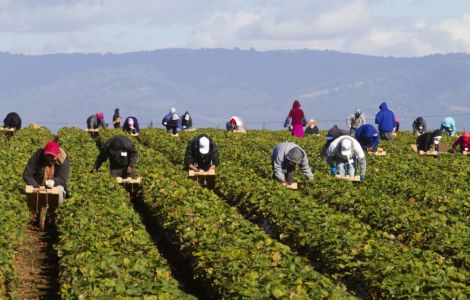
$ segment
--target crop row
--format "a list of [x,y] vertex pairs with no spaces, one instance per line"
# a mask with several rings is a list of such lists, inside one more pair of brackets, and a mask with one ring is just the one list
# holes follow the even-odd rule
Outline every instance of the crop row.
[[[210,191],[200,188],[198,184],[188,178],[180,169],[176,169],[165,157],[135,141],[139,154],[139,173],[144,179],[143,184],[145,201],[157,221],[161,223],[170,240],[177,245],[186,259],[191,265],[197,277],[201,279],[213,297],[227,299],[259,299],[280,298],[284,299],[301,298],[352,298],[329,277],[319,274],[310,267],[305,259],[296,255],[286,246],[272,239],[261,230],[243,218],[236,209],[232,208]],[[108,131],[99,134],[108,139],[114,132]]]
[[[393,237],[383,232],[373,230],[346,214],[339,214],[326,206],[316,203],[314,199],[307,199],[296,192],[286,190],[272,181],[259,177],[247,166],[242,166],[237,162],[230,162],[231,151],[222,155],[222,151],[230,151],[221,145],[222,164],[218,171],[217,192],[242,210],[247,217],[256,220],[265,219],[270,223],[276,233],[280,234],[281,240],[305,253],[308,257],[339,278],[343,278],[352,287],[359,285],[364,289],[366,294],[371,297],[458,297],[469,293],[467,272],[456,268],[444,260],[442,256],[437,255],[432,252],[408,247],[399,247]],[[189,137],[182,136],[181,140],[163,136],[155,131],[143,131],[140,136],[149,144],[170,157],[174,157],[176,152],[183,153],[185,143]],[[238,155],[233,154],[235,161]]]
[[60,260],[60,282],[62,298],[101,298],[134,297],[153,299],[181,299],[194,298],[179,290],[177,282],[172,278],[168,264],[161,256],[146,231],[140,219],[131,206],[126,193],[104,169],[96,174],[89,174],[98,153],[94,142],[86,132],[75,128],[68,129],[64,128],[58,132],[59,142],[71,159],[71,173],[69,184],[72,196],[65,204],[58,209],[56,222],[59,235],[59,241],[56,247]]
[[[447,215],[423,205],[416,205],[415,201],[410,201],[399,196],[386,193],[377,193],[380,187],[375,187],[376,182],[382,182],[373,177],[381,175],[372,175],[365,185],[357,187],[349,182],[342,182],[330,177],[324,161],[319,166],[317,157],[313,154],[310,160],[315,176],[314,181],[305,183],[301,190],[305,196],[313,199],[317,202],[324,203],[344,213],[349,213],[376,229],[385,231],[397,237],[398,241],[407,245],[434,251],[453,261],[456,266],[468,268],[470,264],[470,254],[468,246],[470,242],[470,230],[467,223],[460,216]],[[231,153],[224,158],[250,167],[260,176],[267,178],[271,175],[270,156],[269,149],[275,142],[267,137],[256,139],[252,137],[244,138],[227,138],[219,134],[222,153]],[[369,172],[374,173],[379,161],[387,160],[387,157],[376,157],[370,154],[367,159],[369,164]],[[311,153],[319,153],[318,142],[313,149],[311,139],[308,143],[304,140],[297,142],[303,145],[305,149]],[[388,176],[382,176],[381,180],[386,181]],[[383,165],[382,172],[387,172]]]
[[22,179],[22,172],[29,158],[35,150],[44,146],[51,137],[50,131],[43,129],[35,130],[29,129],[23,129],[2,146],[0,150],[1,159],[0,164],[1,171],[0,176],[1,185],[0,200],[2,211],[0,214],[0,231],[2,234],[0,241],[0,298],[5,298],[7,294],[11,297],[16,297],[15,288],[17,283],[13,268],[13,263],[16,256],[18,247],[24,240],[24,234],[30,219],[25,196],[23,192],[25,185]]

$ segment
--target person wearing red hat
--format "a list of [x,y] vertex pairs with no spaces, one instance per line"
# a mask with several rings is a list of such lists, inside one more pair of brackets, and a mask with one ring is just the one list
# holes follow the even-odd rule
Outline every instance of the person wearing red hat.
[[459,146],[460,147],[460,151],[463,152],[465,151],[468,152],[470,148],[470,134],[466,131],[464,130],[463,134],[455,140],[453,144],[452,143],[452,148],[451,152],[454,153],[458,152],[457,151],[457,147]]
[[87,128],[90,129],[98,129],[99,127],[106,128],[106,125],[104,121],[104,114],[101,112],[99,112],[94,115],[91,115],[87,120]]
[[36,188],[43,186],[47,188],[58,187],[61,192],[59,195],[59,203],[62,203],[67,190],[67,182],[70,170],[70,161],[65,152],[55,141],[48,142],[45,147],[37,150],[29,160],[23,172],[23,178],[26,183]]

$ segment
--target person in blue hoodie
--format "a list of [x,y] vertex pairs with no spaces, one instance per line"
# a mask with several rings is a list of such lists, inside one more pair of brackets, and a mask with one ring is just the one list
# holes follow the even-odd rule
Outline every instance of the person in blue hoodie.
[[450,135],[450,136],[454,136],[456,132],[456,125],[455,120],[451,117],[446,117],[441,123],[441,125],[440,130]]
[[369,124],[364,124],[359,127],[355,133],[355,137],[356,139],[364,150],[370,149],[374,152],[378,151],[377,150],[378,145],[380,141],[379,134],[377,130],[373,125]]
[[393,132],[395,125],[395,117],[394,113],[390,110],[389,110],[387,105],[384,101],[379,107],[380,111],[376,114],[375,123],[378,124],[379,134],[380,134],[380,138],[384,140],[391,141],[393,137]]

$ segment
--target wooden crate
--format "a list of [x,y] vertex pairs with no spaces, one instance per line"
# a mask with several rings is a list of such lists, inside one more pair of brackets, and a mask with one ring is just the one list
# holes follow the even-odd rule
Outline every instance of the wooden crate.
[[339,175],[336,175],[335,178],[339,179],[352,181],[356,182],[360,182],[360,176],[356,175],[358,176],[350,177],[349,175],[343,176]]
[[290,185],[286,183],[282,183],[282,185],[287,187],[288,189],[297,190],[298,188],[298,183],[295,182],[291,184]]
[[189,177],[206,176],[215,176],[216,174],[215,170],[202,171],[202,170],[198,172],[192,171],[194,170],[190,170],[188,171],[188,175]]
[[130,177],[124,178],[120,177],[116,177],[116,181],[120,184],[140,184],[142,178],[140,177],[134,179]]

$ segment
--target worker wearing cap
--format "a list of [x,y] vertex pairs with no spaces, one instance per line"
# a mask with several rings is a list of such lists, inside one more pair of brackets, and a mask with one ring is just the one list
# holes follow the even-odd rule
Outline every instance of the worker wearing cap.
[[164,116],[161,123],[166,128],[168,133],[172,130],[171,123],[173,115],[176,114],[176,108],[172,107],[170,108],[170,112]]
[[433,132],[427,132],[417,137],[416,142],[418,151],[423,151],[428,152],[426,151],[437,149],[442,137],[442,133],[440,130],[436,130]]
[[356,109],[356,112],[352,114],[348,117],[346,121],[348,128],[350,128],[350,134],[353,135],[354,135],[358,128],[362,125],[366,123],[366,120],[364,115],[360,109]]
[[47,143],[45,147],[37,150],[29,160],[23,172],[23,178],[26,184],[33,186],[34,188],[38,188],[41,186],[46,186],[46,188],[50,188],[57,187],[59,190],[59,203],[62,204],[67,188],[66,186],[70,170],[70,161],[65,152],[56,142],[52,141]]
[[140,130],[138,121],[136,117],[130,116],[125,119],[123,126],[123,130],[131,134],[136,135],[138,134]]
[[4,119],[4,127],[7,128],[13,128],[16,130],[20,130],[22,125],[22,121],[18,113],[14,112],[11,112],[7,114],[7,115]]
[[129,177],[136,178],[135,170],[136,162],[137,164],[138,153],[130,139],[122,135],[116,135],[105,142],[91,172],[95,173],[105,161],[109,158],[110,172],[111,176],[125,178]]
[[184,164],[187,169],[197,172],[201,170],[206,171],[210,170],[214,170],[219,164],[219,158],[218,147],[216,143],[210,138],[205,134],[201,134],[192,139],[188,144],[186,148]]
[[360,163],[360,180],[364,182],[366,170],[366,163],[365,154],[358,141],[352,137],[348,136],[340,136],[331,143],[327,150],[327,162],[330,167],[331,174],[334,175],[338,172],[340,176],[345,176],[347,172],[350,177],[354,177],[356,172],[357,163]]
[[296,165],[300,165],[300,170],[309,180],[313,179],[313,175],[308,163],[307,153],[299,146],[297,144],[290,142],[282,142],[277,145],[272,149],[271,153],[271,157],[273,174],[273,178],[283,183],[292,184],[295,173],[295,169]]
[[187,111],[182,115],[181,120],[181,125],[183,130],[188,130],[192,128],[192,118],[188,111]]
[[104,117],[103,113],[101,112],[99,112],[94,115],[91,115],[87,120],[87,128],[90,129],[97,129],[100,127],[105,128]]
[[237,130],[243,131],[245,130],[243,121],[240,117],[236,116],[232,116],[226,124],[226,128],[228,131],[232,131]]
[[179,116],[177,113],[173,113],[175,114],[172,114],[171,118],[168,125],[169,125],[170,129],[172,134],[176,134],[180,132],[181,130],[181,124]]

